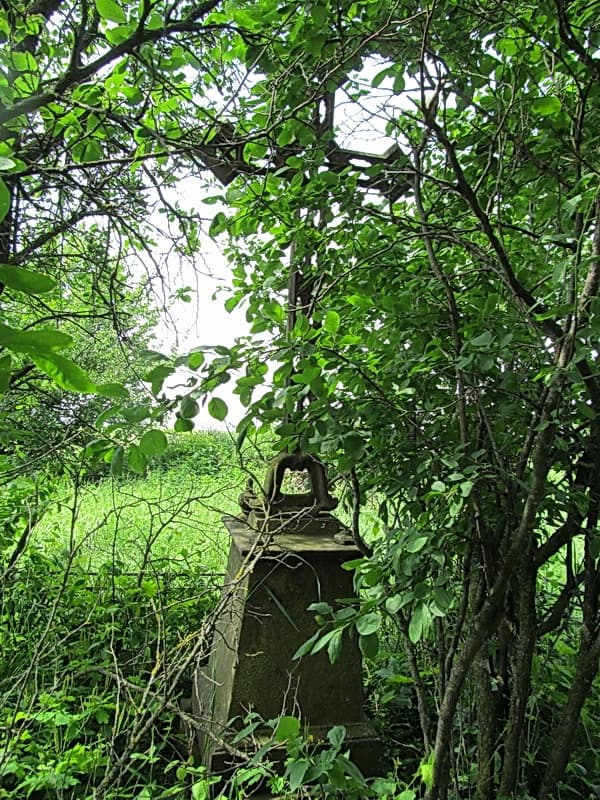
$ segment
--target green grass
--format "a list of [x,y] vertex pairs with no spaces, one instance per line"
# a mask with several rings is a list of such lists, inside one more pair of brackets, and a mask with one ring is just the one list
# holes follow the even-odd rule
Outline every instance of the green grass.
[[32,544],[46,553],[59,552],[72,559],[83,569],[95,572],[110,565],[117,570],[133,572],[150,568],[156,572],[189,570],[219,573],[223,571],[228,547],[228,538],[221,519],[223,514],[239,514],[238,498],[246,479],[246,474],[239,464],[230,439],[217,433],[202,433],[184,438],[177,437],[163,458],[157,460],[145,476],[105,477],[94,483],[84,483],[76,489],[66,483],[60,487],[55,500],[37,527]]
[[227,544],[221,517],[224,513],[237,513],[236,497],[239,493],[239,481],[205,476],[193,479],[182,471],[176,469],[166,473],[152,472],[147,477],[117,481],[107,478],[96,484],[82,487],[74,497],[67,487],[37,527],[33,544],[71,554],[84,569],[95,571],[109,564],[127,571],[142,569],[151,562],[155,569],[197,569],[221,571]]

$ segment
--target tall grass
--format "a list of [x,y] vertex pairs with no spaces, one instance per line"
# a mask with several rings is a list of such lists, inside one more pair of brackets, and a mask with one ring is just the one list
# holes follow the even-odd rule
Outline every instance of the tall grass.
[[64,479],[55,487],[47,510],[12,568],[5,571],[0,589],[0,798],[47,800],[116,800],[189,796],[196,779],[190,757],[190,743],[179,727],[178,698],[189,696],[192,671],[209,653],[213,610],[218,600],[228,545],[221,514],[238,512],[237,498],[246,479],[246,465],[225,433],[203,433],[173,437],[170,448],[143,477],[128,474],[117,479],[78,471],[74,483]]
[[146,568],[151,564],[154,570],[221,572],[229,543],[221,519],[224,514],[239,514],[238,498],[248,473],[236,455],[232,442],[226,435],[218,432],[206,432],[172,437],[169,450],[152,464],[148,474],[142,477],[131,474],[116,479],[106,476],[92,482],[84,481],[75,485],[65,480],[60,486],[54,502],[36,528],[33,544],[47,553],[49,549],[74,554],[79,565],[88,571],[96,571],[109,565],[114,569],[131,572]]

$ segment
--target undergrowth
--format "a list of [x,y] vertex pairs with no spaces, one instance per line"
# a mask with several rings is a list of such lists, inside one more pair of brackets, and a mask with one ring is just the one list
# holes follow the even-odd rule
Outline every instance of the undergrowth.
[[[130,475],[114,480],[77,465],[70,483],[64,475],[53,481],[46,478],[43,502],[33,503],[30,521],[11,509],[10,483],[3,495],[2,516],[7,523],[0,608],[0,798],[159,798],[187,796],[197,781],[197,770],[192,766],[190,733],[182,725],[178,700],[190,695],[190,680],[194,667],[207,657],[213,610],[218,602],[227,546],[221,515],[238,512],[237,499],[247,475],[227,434],[202,433],[172,438],[171,446],[145,476]],[[14,507],[23,508],[22,496],[34,483],[15,487]],[[20,534],[23,547],[14,547]]]

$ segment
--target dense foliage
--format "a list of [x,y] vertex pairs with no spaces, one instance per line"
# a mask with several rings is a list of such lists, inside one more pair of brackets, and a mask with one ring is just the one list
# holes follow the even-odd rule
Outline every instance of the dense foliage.
[[46,510],[19,559],[3,569],[0,597],[0,782],[2,798],[69,798],[180,797],[196,784],[198,798],[205,779],[189,760],[191,731],[182,727],[179,700],[190,695],[191,666],[207,656],[212,611],[218,602],[225,550],[218,511],[211,509],[217,496],[221,510],[232,511],[243,475],[235,470],[234,444],[224,433],[193,434],[182,446],[175,436],[170,443],[171,464],[158,464],[142,479],[131,473],[117,482],[110,477],[94,482],[68,481],[65,476],[46,493]]
[[[248,413],[239,426],[240,439],[274,425],[282,448],[314,451],[349,479],[356,535],[371,533],[372,549],[355,568],[363,603],[353,620],[331,613],[328,628],[357,630],[365,653],[375,658],[387,624],[398,625],[402,648],[380,656],[410,672],[421,722],[421,775],[428,797],[584,796],[597,792],[598,757],[580,724],[597,725],[590,700],[600,654],[598,547],[600,420],[600,379],[597,362],[600,267],[599,137],[600,39],[598,2],[570,1],[412,4],[379,0],[288,2],[233,0],[175,4],[80,0],[68,10],[51,1],[8,5],[2,12],[1,158],[2,279],[8,324],[0,329],[2,384],[9,404],[14,385],[41,372],[68,390],[111,395],[117,402],[99,418],[105,430],[94,446],[118,474],[125,460],[139,472],[167,443],[158,426],[170,404],[177,412],[176,430],[187,431],[206,396],[215,419],[228,416],[218,388],[233,377]],[[73,339],[61,326],[67,320],[108,315],[119,332],[130,300],[125,255],[143,251],[151,241],[147,217],[151,195],[156,190],[176,252],[184,256],[199,247],[199,216],[182,212],[164,192],[186,172],[208,168],[229,188],[208,198],[219,206],[210,233],[227,241],[234,279],[228,307],[245,306],[253,335],[230,350],[197,350],[174,359],[150,352],[145,384],[159,397],[166,377],[187,366],[190,379],[175,402],[130,405],[119,380],[103,388],[63,353]],[[346,111],[362,106],[383,124],[388,151],[356,157],[338,142]],[[373,531],[360,530],[360,506],[368,495],[379,498],[378,522]],[[22,553],[16,525],[9,563]],[[146,427],[132,438],[130,424]]]

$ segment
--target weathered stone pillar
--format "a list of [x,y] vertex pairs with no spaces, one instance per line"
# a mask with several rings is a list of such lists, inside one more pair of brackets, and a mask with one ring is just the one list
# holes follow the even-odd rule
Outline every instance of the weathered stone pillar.
[[[234,766],[230,754],[214,742],[225,735],[230,720],[237,716],[237,728],[251,710],[267,721],[285,714],[299,717],[306,730],[316,740],[325,739],[327,730],[335,725],[344,725],[352,758],[364,774],[376,774],[380,771],[381,744],[363,710],[362,665],[357,636],[344,635],[341,657],[332,665],[325,650],[294,661],[294,654],[318,629],[314,613],[306,610],[311,603],[322,601],[335,606],[336,600],[354,597],[352,575],[340,565],[360,555],[354,544],[344,539],[342,526],[328,513],[317,510],[314,495],[292,495],[285,498],[286,511],[265,516],[254,512],[247,521],[227,516],[224,521],[232,537],[224,589],[230,596],[225,608],[217,621],[209,664],[194,677],[193,712],[208,723],[209,734],[200,734],[198,741],[201,762],[213,773],[229,772]],[[306,497],[312,498],[313,507],[289,512],[289,505],[307,502]]]

